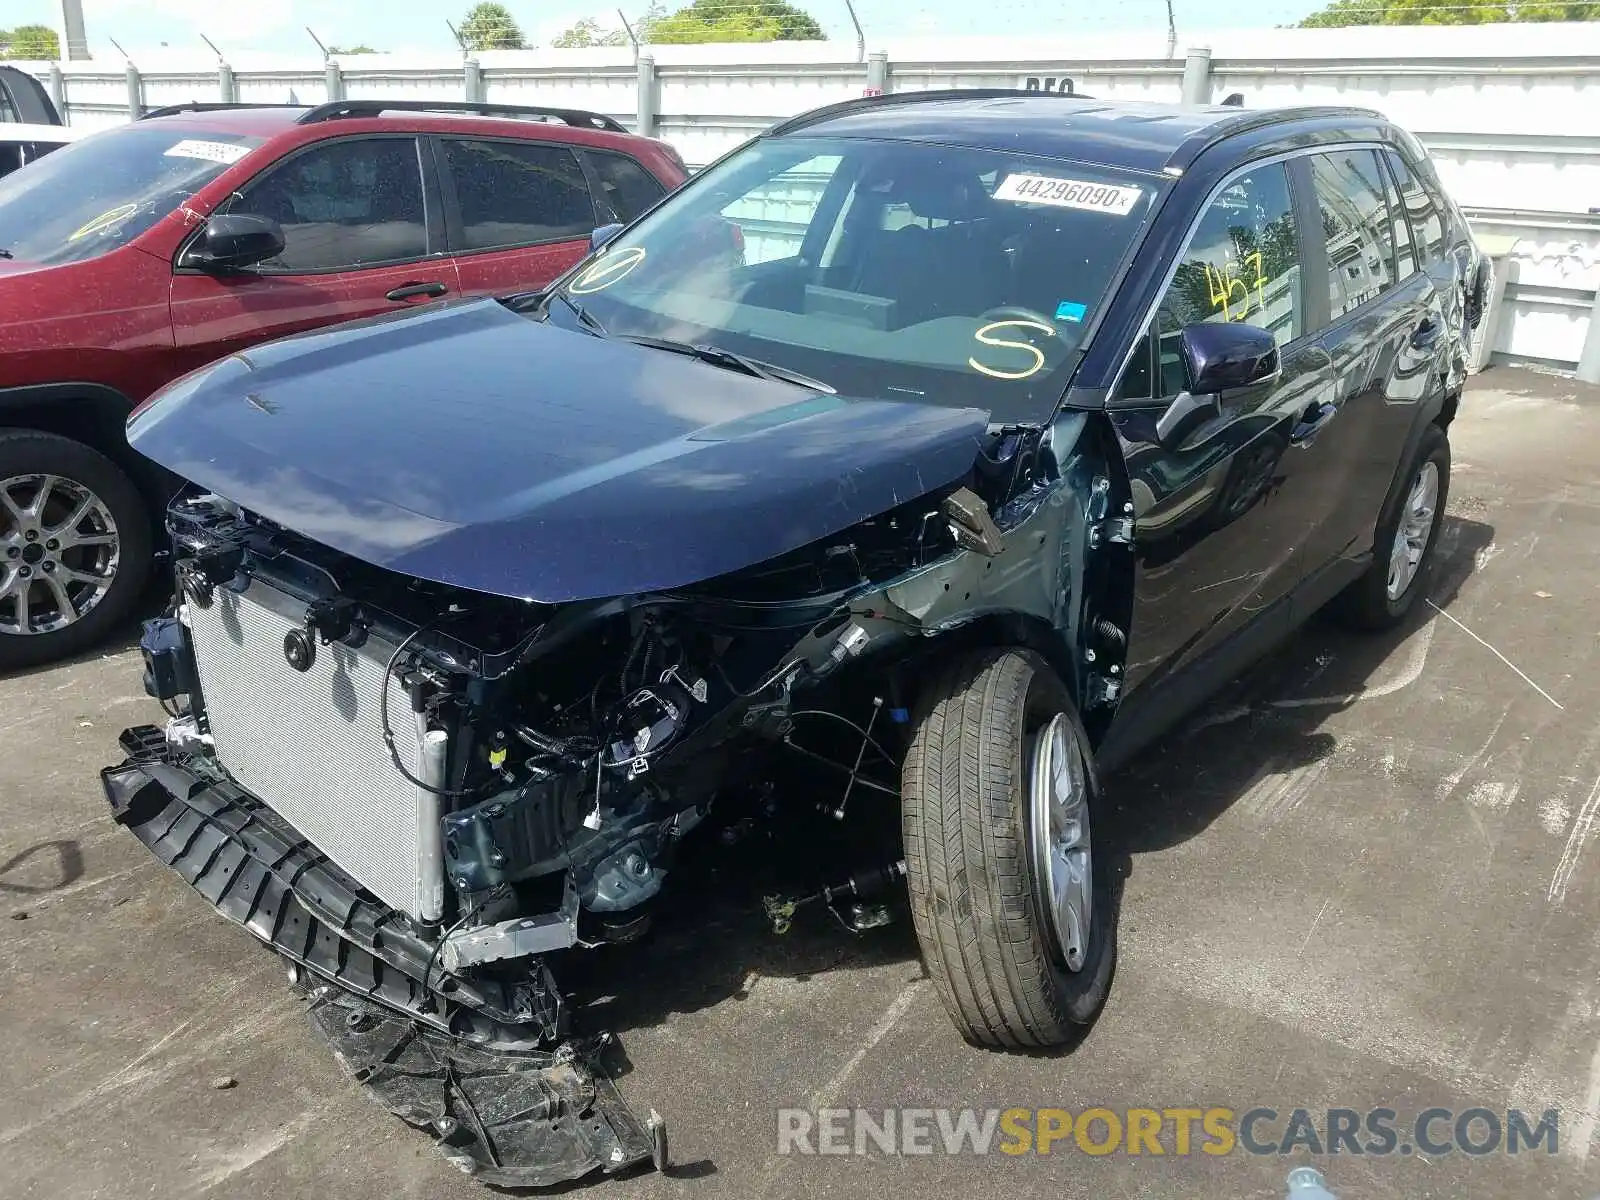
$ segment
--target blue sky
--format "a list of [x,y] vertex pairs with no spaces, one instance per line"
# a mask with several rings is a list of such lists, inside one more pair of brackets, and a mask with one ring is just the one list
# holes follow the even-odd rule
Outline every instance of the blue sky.
[[[91,49],[114,54],[107,40],[113,38],[130,51],[161,45],[202,48],[201,33],[225,49],[298,53],[316,50],[303,28],[309,24],[326,44],[366,43],[383,50],[453,49],[445,19],[457,22],[472,0],[216,0],[208,5],[189,0],[84,0]],[[1056,34],[1166,27],[1165,0],[1086,0],[1072,5],[1056,0],[854,0],[869,42],[876,35]],[[1260,0],[1245,11],[1236,0],[1174,0],[1179,31],[1287,23],[1320,6],[1313,0]],[[527,35],[541,45],[581,16],[593,16],[605,25],[616,25],[615,5],[572,3],[568,0],[503,0]],[[832,37],[854,38],[843,0],[799,0]],[[56,23],[57,0],[4,0],[4,23]],[[643,10],[648,0],[621,0],[630,19]]]

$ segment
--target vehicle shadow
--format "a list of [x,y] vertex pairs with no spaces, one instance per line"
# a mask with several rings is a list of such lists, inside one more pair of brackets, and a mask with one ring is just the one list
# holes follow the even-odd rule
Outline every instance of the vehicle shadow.
[[[1170,847],[1202,833],[1267,773],[1283,773],[1311,766],[1335,753],[1339,740],[1323,728],[1326,720],[1376,690],[1380,695],[1407,685],[1410,673],[1421,669],[1425,648],[1412,641],[1439,615],[1426,603],[1418,603],[1401,626],[1380,634],[1348,631],[1321,617],[1309,621],[1285,646],[1224,688],[1203,707],[1108,780],[1104,835],[1119,848],[1124,868],[1131,869],[1131,856]],[[1425,599],[1446,610],[1476,568],[1476,554],[1493,541],[1494,528],[1479,521],[1446,514],[1441,525],[1436,559]]]

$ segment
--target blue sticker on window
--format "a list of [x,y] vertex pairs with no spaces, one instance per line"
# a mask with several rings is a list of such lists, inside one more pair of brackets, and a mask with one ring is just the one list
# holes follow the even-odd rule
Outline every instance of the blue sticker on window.
[[1055,311],[1055,319],[1073,322],[1081,322],[1086,314],[1086,305],[1081,303],[1066,301],[1061,301]]

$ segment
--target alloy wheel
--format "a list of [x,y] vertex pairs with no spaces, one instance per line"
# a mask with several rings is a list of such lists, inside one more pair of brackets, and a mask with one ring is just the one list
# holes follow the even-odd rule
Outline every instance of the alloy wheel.
[[1054,952],[1070,972],[1080,971],[1087,960],[1093,913],[1093,872],[1087,771],[1067,714],[1057,714],[1034,737],[1029,774],[1030,844],[1035,901],[1054,935]]
[[49,474],[27,474],[0,479],[0,635],[36,635],[56,632],[81,620],[105,598],[117,574],[121,547],[117,527],[105,502],[89,488],[73,480]]
[[1438,467],[1431,458],[1421,464],[1404,501],[1400,519],[1391,549],[1385,590],[1390,601],[1398,600],[1409,588],[1420,570],[1432,532],[1436,514],[1439,482]]

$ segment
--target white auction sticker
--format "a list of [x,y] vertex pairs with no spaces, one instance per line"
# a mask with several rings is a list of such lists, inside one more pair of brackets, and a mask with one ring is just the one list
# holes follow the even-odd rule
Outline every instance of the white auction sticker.
[[1128,187],[1028,174],[1013,174],[1006,177],[993,193],[994,199],[1025,203],[1033,203],[1103,212],[1118,215],[1127,215],[1143,194],[1140,188]]
[[250,147],[211,141],[186,139],[176,144],[164,152],[165,156],[190,158],[207,160],[230,165],[236,163],[250,153]]

